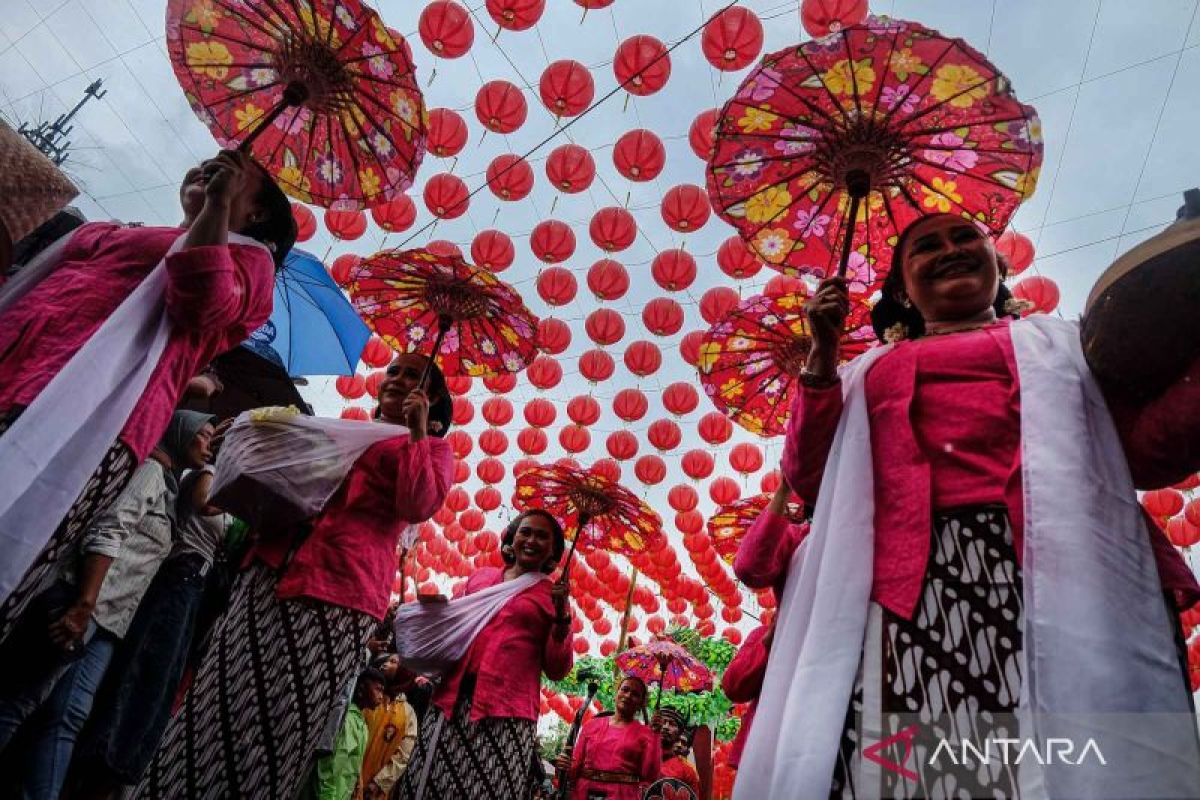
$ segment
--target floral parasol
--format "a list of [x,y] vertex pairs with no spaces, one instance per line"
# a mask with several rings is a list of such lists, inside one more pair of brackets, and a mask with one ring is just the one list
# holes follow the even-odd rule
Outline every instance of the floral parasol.
[[[775,436],[784,433],[800,373],[811,347],[811,338],[804,310],[805,291],[790,294],[753,296],[742,302],[706,332],[700,347],[697,365],[704,390],[716,407],[748,431],[763,436]],[[848,360],[864,351],[874,339],[870,321],[870,308],[860,295],[854,294],[839,357]]]
[[538,509],[546,511],[559,520],[573,541],[567,560],[568,568],[575,549],[582,542],[586,549],[597,549],[626,556],[646,552],[662,534],[660,517],[643,501],[619,484],[591,470],[582,470],[556,464],[531,467],[517,479],[514,503],[519,511]]
[[660,691],[699,692],[713,689],[713,676],[706,666],[686,649],[668,637],[660,636],[646,644],[627,649],[615,657],[615,666],[626,676],[640,678],[648,684],[657,683]]
[[410,187],[425,150],[426,113],[406,41],[384,25],[375,12],[356,0],[168,0],[166,40],[172,65],[189,103],[223,147],[248,149],[292,197],[331,208],[352,210],[384,204]]
[[435,352],[440,366],[447,375],[485,376],[522,370],[538,355],[535,343],[538,320],[525,306],[519,292],[487,270],[475,267],[457,256],[439,255],[420,249],[383,251],[363,260],[352,274],[348,292],[359,315],[390,347],[401,352]]
[[917,217],[934,212],[950,212],[971,220],[999,234],[1021,201],[1033,193],[1042,160],[1040,124],[1033,108],[1017,101],[1006,78],[981,54],[960,39],[951,39],[913,22],[870,16],[864,23],[768,56],[746,79],[718,118],[707,186],[715,208],[767,264],[786,273],[827,277],[840,265],[855,292],[869,294],[882,282],[898,234]]
[[[771,494],[758,494],[720,507],[708,520],[707,529],[714,549],[727,563],[732,564],[742,541],[749,529],[771,502]],[[803,505],[794,498],[787,503],[785,515],[792,524],[805,524]]]

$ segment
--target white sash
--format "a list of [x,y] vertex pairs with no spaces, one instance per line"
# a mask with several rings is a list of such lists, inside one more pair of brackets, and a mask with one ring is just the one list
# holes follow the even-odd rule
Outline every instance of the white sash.
[[[1200,797],[1200,759],[1195,724],[1181,679],[1159,581],[1121,446],[1103,399],[1083,359],[1076,325],[1039,314],[1010,326],[1021,386],[1022,477],[1025,495],[1024,578],[1024,679],[1020,712],[1040,743],[1051,737],[1071,737],[1077,749],[1094,736],[1108,763],[1062,764],[1038,770],[1032,757],[1020,762],[1023,798]],[[863,355],[843,371],[844,408],[825,473],[805,555],[792,561],[758,709],[735,785],[735,800],[827,796],[866,628],[873,569],[874,489],[864,378],[870,363],[888,349],[880,348]]]
[[442,603],[408,603],[400,606],[395,619],[395,633],[396,647],[402,664],[413,672],[445,671],[462,659],[478,634],[512,598],[544,580],[550,579],[547,574],[530,572],[479,591]]
[[[0,439],[0,586],[0,603],[15,589],[57,528],[118,436],[144,392],[170,337],[170,323],[165,310],[166,271],[165,258],[183,247],[186,231],[177,238],[160,262],[57,373]],[[53,269],[50,259],[60,257],[63,248],[57,241],[43,259],[31,264],[35,271],[22,285],[0,299],[0,314]],[[230,233],[228,242],[262,247],[251,239]]]

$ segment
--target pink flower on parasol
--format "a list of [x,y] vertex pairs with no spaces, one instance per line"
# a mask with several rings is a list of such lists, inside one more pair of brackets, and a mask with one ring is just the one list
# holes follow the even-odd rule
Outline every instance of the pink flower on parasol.
[[224,147],[248,149],[292,197],[327,207],[351,210],[383,204],[400,196],[410,185],[425,150],[426,114],[407,43],[358,0],[312,0],[308,2],[252,2],[248,0],[168,0],[166,39],[172,66],[190,105]]
[[[742,541],[751,526],[770,503],[771,498],[770,494],[759,494],[722,506],[707,521],[707,530],[714,549],[727,563],[732,564]],[[786,516],[792,524],[806,524],[803,506],[794,496],[786,505]]]
[[489,376],[523,370],[536,356],[537,318],[526,308],[519,293],[488,270],[472,266],[457,256],[435,255],[425,250],[383,251],[363,260],[352,274],[348,292],[359,315],[392,348],[401,352],[436,353],[439,365],[447,375]]
[[[794,294],[753,296],[743,301],[705,333],[699,352],[697,364],[703,389],[717,408],[750,432],[764,436],[775,436],[784,433],[801,370],[811,347],[811,339],[804,311],[806,296],[802,291]],[[852,293],[851,313],[847,320],[840,357],[846,361],[864,351],[874,338],[869,317],[870,309],[859,293]]]
[[961,40],[950,39],[916,23],[869,17],[863,24],[766,56],[721,111],[709,164],[708,189],[714,206],[766,263],[788,274],[808,274],[821,278],[851,269],[853,289],[868,294],[883,280],[897,235],[916,218],[932,212],[954,212],[999,234],[1020,202],[1034,191],[1042,159],[1040,126],[1034,109],[1017,101],[1006,78],[982,55]]

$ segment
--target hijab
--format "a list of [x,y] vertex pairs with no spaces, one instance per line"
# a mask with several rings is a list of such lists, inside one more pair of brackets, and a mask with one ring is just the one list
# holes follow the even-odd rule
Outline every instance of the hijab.
[[171,468],[164,468],[164,477],[169,493],[167,509],[173,525],[177,522],[175,499],[180,491],[180,479],[187,467],[186,460],[189,446],[206,424],[210,424],[216,418],[212,415],[188,410],[177,410],[173,414],[164,434],[156,448],[166,454],[171,460]]

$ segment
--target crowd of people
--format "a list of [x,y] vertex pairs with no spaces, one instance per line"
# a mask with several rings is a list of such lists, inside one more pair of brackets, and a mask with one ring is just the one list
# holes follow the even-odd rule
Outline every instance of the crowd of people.
[[[353,799],[530,798],[543,791],[537,731],[542,678],[564,679],[574,667],[570,582],[559,570],[566,544],[561,522],[542,510],[517,514],[500,539],[503,566],[476,569],[452,597],[431,594],[395,607],[391,596],[401,535],[440,508],[453,481],[450,396],[443,373],[423,355],[398,354],[379,387],[374,425],[275,414],[227,421],[179,406],[222,388],[203,368],[268,319],[272,278],[297,236],[287,200],[263,170],[239,153],[223,152],[184,176],[179,229],[88,223],[45,250],[0,289],[0,532],[6,556],[0,568],[0,757],[11,793],[24,798],[282,798]],[[739,797],[1018,797],[1040,782],[1055,796],[1200,796],[1200,755],[1178,614],[1200,598],[1191,570],[1137,505],[1135,490],[1175,483],[1200,467],[1200,378],[1195,367],[1151,402],[1099,388],[1081,354],[1077,327],[1057,319],[1017,318],[994,245],[971,221],[937,213],[912,224],[902,235],[872,320],[883,345],[842,366],[839,350],[849,299],[845,280],[826,279],[806,305],[813,339],[787,432],[780,487],[742,541],[733,569],[745,586],[775,593],[780,613],[751,633],[722,677],[729,699],[750,704],[730,753]],[[688,757],[693,731],[679,711],[662,706],[648,719],[648,685],[626,676],[616,684],[614,709],[590,718],[553,764],[575,800],[636,800],[663,778],[703,798],[707,787]],[[1128,715],[1106,755],[1123,771],[1002,763],[978,771],[934,769],[930,756],[943,738],[1014,738],[1057,730],[1063,714],[1074,714],[1072,731],[1104,739],[1113,714]],[[863,731],[879,736],[882,755],[913,770],[871,771]],[[278,476],[271,490],[244,491],[248,476]],[[256,466],[219,458],[232,440]]]

